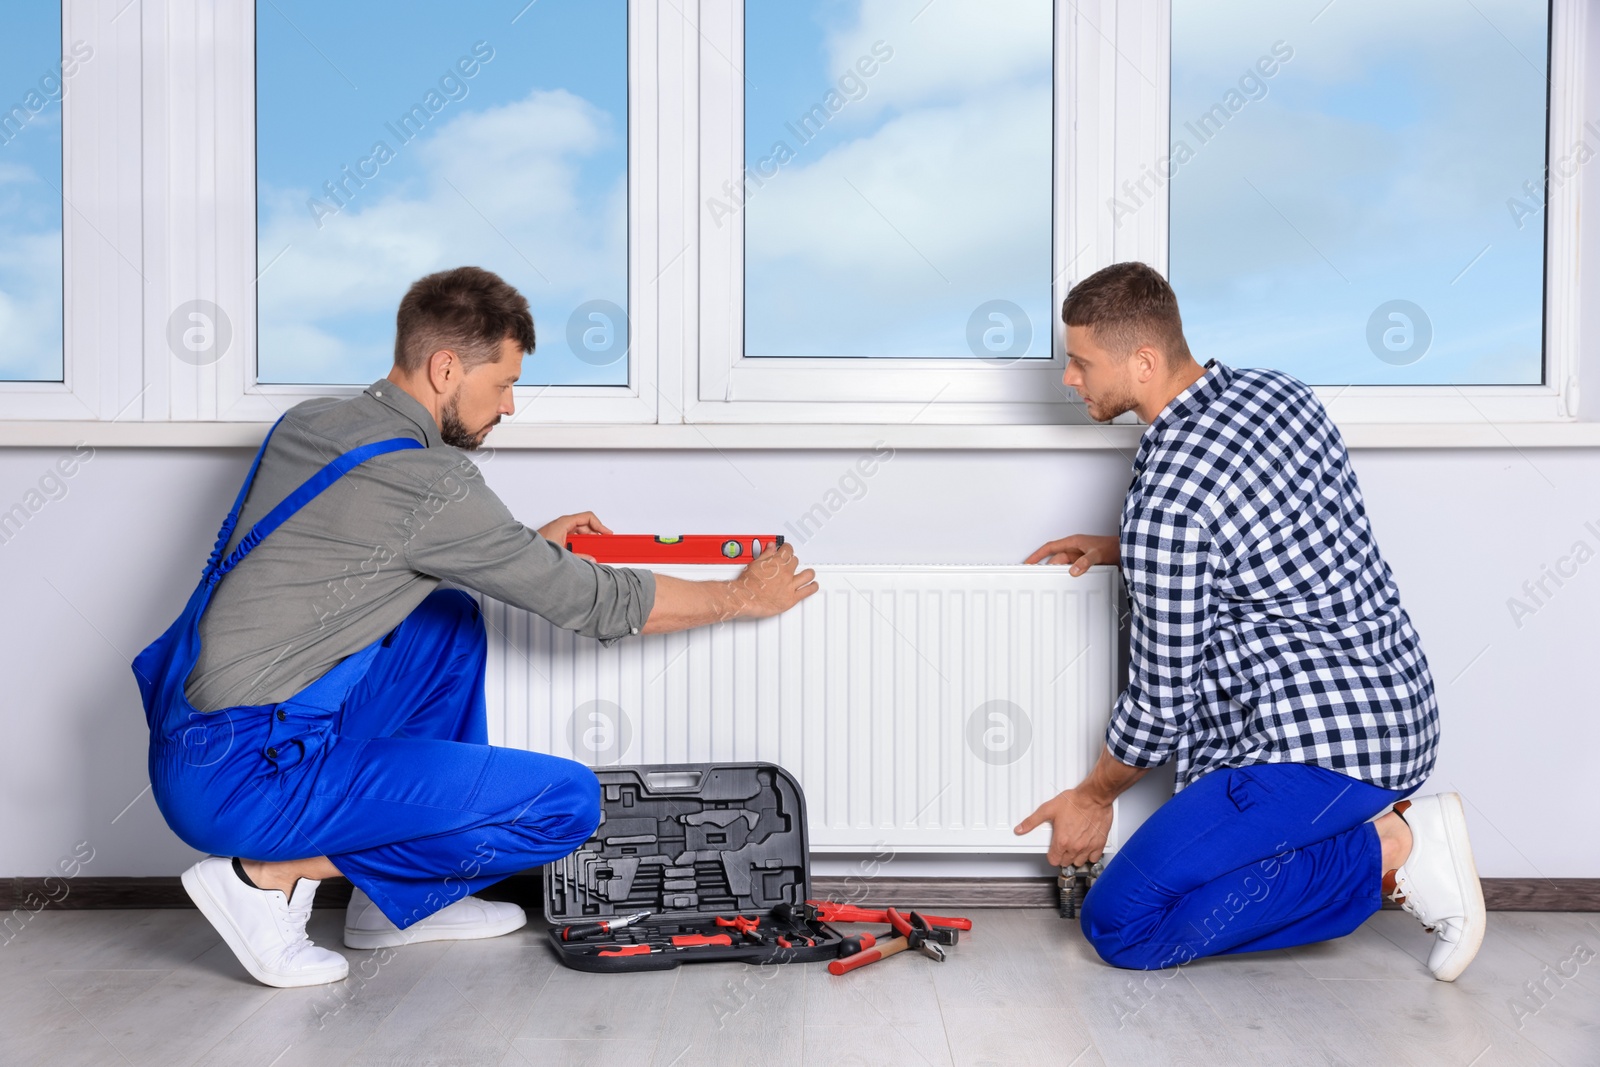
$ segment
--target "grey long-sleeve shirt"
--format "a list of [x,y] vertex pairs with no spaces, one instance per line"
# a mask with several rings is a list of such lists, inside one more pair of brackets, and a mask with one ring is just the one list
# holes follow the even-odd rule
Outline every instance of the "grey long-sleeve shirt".
[[258,545],[218,586],[200,623],[201,652],[186,685],[186,696],[198,710],[283,702],[343,659],[388,634],[446,579],[540,615],[558,626],[608,642],[640,631],[653,606],[656,584],[650,571],[596,565],[578,558],[513,518],[465,453],[442,442],[436,422],[422,405],[388,380],[379,380],[358,397],[314,399],[293,407],[273,434],[227,551],[275,505],[328,462],[361,444],[407,436],[426,446],[380,455],[346,473]]

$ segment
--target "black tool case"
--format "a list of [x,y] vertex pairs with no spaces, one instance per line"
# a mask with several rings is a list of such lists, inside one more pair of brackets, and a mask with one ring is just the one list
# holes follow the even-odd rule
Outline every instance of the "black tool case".
[[[797,781],[780,766],[764,763],[627,766],[596,769],[602,789],[602,819],[594,835],[574,853],[544,867],[544,898],[552,945],[565,966],[587,971],[631,971],[669,969],[684,963],[713,961],[804,962],[836,958],[842,935],[824,923],[773,914],[782,905],[803,905],[809,896],[808,840],[803,792]],[[582,924],[621,918],[640,911],[654,912],[636,924],[579,940],[563,940],[562,930]],[[755,938],[715,920],[760,919]],[[693,944],[696,940],[725,938],[729,944]]]

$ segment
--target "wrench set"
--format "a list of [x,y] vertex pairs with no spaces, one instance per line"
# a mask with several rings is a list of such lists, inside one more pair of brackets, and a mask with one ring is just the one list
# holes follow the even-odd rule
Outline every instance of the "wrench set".
[[[611,766],[595,770],[602,789],[602,818],[595,832],[576,852],[544,868],[544,891],[550,943],[565,966],[585,971],[654,970],[713,960],[761,963],[829,962],[829,971],[841,975],[908,949],[940,961],[970,920],[811,899],[804,797],[798,782],[780,766],[765,763]],[[846,936],[835,923],[884,923],[887,931]]]

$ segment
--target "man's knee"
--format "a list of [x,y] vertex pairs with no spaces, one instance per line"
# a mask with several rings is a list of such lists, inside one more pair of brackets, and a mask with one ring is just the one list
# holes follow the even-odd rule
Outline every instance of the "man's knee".
[[1111,895],[1102,890],[1102,883],[1096,881],[1080,907],[1080,925],[1085,937],[1102,960],[1111,966],[1128,969],[1151,970],[1170,966],[1172,962],[1161,958],[1165,953],[1139,932],[1126,907],[1118,908]]
[[1080,926],[1085,938],[1104,962],[1116,966],[1122,966],[1117,959],[1121,952],[1121,929],[1109,913],[1114,910],[1101,904],[1106,898],[1104,894],[1094,891],[1099,888],[1097,884],[1090,891],[1080,906],[1079,914]]
[[601,789],[597,778],[591,769],[578,764],[574,774],[575,782],[574,786],[580,802],[574,807],[573,820],[573,830],[580,833],[574,845],[580,845],[594,834],[601,822]]
[[535,804],[546,809],[539,813],[552,838],[575,849],[589,839],[598,827],[601,819],[601,790],[597,777],[591,769],[575,761],[560,759],[562,765],[555,781],[549,784]]

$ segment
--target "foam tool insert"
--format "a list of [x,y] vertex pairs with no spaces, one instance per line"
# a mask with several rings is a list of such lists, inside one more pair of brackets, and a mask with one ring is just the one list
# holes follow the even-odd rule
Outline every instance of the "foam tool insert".
[[[767,762],[607,767],[595,770],[602,789],[602,819],[593,836],[571,855],[544,867],[544,894],[551,942],[564,965],[586,971],[652,970],[705,961],[800,962],[835,958],[843,937],[830,925],[804,917],[802,906],[810,895],[805,800],[798,782],[781,767]],[[642,912],[651,913],[624,926],[611,924]]]

